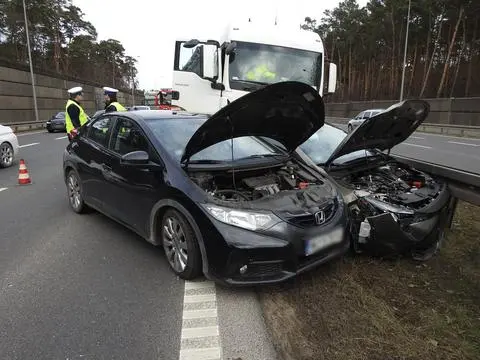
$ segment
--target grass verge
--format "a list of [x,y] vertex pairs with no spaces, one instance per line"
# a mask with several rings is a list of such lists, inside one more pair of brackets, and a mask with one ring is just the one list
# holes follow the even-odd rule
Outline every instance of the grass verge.
[[271,332],[275,345],[285,360],[341,360],[388,360],[392,359],[453,360],[480,359],[480,214],[477,207],[460,202],[455,216],[453,229],[447,234],[447,240],[439,255],[425,263],[417,263],[407,259],[387,261],[360,256],[350,256],[299,277],[292,283],[261,289],[259,293],[265,316],[265,320]]

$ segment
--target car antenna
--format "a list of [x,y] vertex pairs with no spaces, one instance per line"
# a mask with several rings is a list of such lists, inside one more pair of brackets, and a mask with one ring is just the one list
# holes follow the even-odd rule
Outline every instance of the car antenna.
[[234,190],[237,190],[235,178],[234,156],[234,142],[233,135],[234,131],[233,124],[230,118],[230,116],[227,116],[227,120],[229,121],[231,128],[231,152],[232,170],[232,180],[234,188]]

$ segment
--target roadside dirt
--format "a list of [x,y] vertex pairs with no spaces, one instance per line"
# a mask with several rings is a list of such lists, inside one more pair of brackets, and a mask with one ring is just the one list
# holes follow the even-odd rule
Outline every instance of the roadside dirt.
[[428,262],[418,263],[408,259],[400,259],[393,261],[372,260],[366,256],[350,256],[304,275],[289,284],[264,288],[258,292],[264,310],[265,320],[271,332],[275,345],[285,360],[345,360],[391,360],[395,359],[452,360],[480,359],[480,208],[459,202],[453,226],[440,253]]

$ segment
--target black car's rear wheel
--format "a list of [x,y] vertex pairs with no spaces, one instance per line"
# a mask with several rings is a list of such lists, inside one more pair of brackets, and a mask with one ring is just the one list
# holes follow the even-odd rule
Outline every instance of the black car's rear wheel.
[[184,279],[193,279],[200,275],[201,269],[201,256],[198,241],[192,228],[187,219],[179,212],[173,209],[169,209],[165,213],[162,220],[162,231],[161,229],[162,242],[168,262],[173,271],[179,276]]
[[72,209],[77,213],[83,213],[87,212],[88,208],[83,199],[81,183],[78,175],[74,170],[70,170],[67,176],[66,182],[67,186],[67,190],[69,199],[69,203]]

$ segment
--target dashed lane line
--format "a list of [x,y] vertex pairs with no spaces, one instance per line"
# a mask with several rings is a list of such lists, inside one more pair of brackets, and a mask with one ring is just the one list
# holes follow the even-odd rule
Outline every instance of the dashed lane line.
[[448,141],[448,143],[456,144],[460,145],[471,146],[476,147],[480,146],[480,144],[475,144],[462,142],[452,141]]
[[9,188],[0,188],[0,192],[7,190]]
[[410,136],[409,138],[423,140],[425,140],[425,138],[423,137],[414,136]]
[[33,143],[21,145],[18,147],[21,148],[33,146],[40,144],[41,143],[35,142],[37,143]]
[[69,136],[61,136],[63,137],[58,137],[54,139],[56,140],[65,139]]
[[197,282],[185,281],[184,302],[182,320],[181,342],[179,360],[222,360],[222,354],[219,331],[215,284],[210,281],[205,281]]
[[429,149],[432,149],[432,147],[428,146],[421,145],[408,143],[404,142],[398,145],[403,145],[401,144],[405,145],[417,147]]

